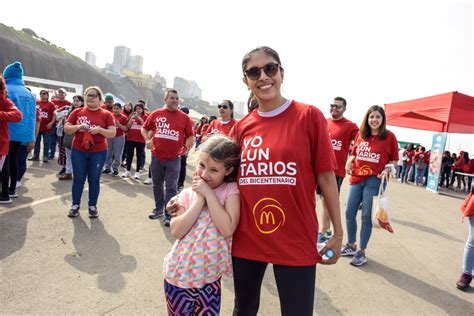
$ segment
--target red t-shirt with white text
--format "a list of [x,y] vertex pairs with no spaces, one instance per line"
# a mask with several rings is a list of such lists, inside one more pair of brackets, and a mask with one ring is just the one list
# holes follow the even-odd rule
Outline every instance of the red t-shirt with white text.
[[264,117],[256,111],[252,111],[235,125],[230,134],[238,143],[241,150],[241,160],[238,175],[238,182],[241,195],[241,210],[240,221],[233,238],[232,256],[283,265],[300,266],[314,265],[322,259],[317,252],[316,242],[318,231],[318,223],[315,211],[316,204],[315,191],[317,184],[316,175],[325,172],[334,171],[337,167],[328,132],[326,119],[318,108],[293,101],[289,105],[283,112],[270,117]]
[[345,118],[334,120],[330,118],[327,119],[329,134],[337,162],[338,168],[335,172],[336,176],[344,178],[346,174],[345,165],[347,160],[351,142],[355,139],[358,133],[359,129],[356,124]]
[[[92,111],[86,107],[76,109],[68,116],[67,122],[73,125],[86,124],[91,128],[98,126],[106,129],[110,126],[115,126],[115,121],[111,112],[104,110],[100,108],[96,111]],[[107,150],[107,142],[105,137],[101,134],[93,135],[94,146],[90,152],[98,152],[102,151]],[[72,147],[73,148],[80,151],[85,151],[82,145],[84,131],[77,131],[74,136]]]
[[37,107],[39,110],[41,119],[39,133],[45,132],[49,132],[48,133],[52,131],[52,128],[47,128],[46,125],[50,123],[54,116],[55,106],[56,105],[49,101],[37,101]]
[[[115,121],[116,122],[117,122],[126,127],[128,122],[128,118],[123,114],[121,113],[118,115],[113,114]],[[116,133],[115,137],[121,137],[124,135],[124,131],[120,128],[117,125],[116,127]]]
[[58,99],[53,99],[51,102],[55,105],[55,109],[59,112],[63,111],[66,106],[71,106],[71,102],[67,100],[62,100],[62,101]]
[[[143,124],[137,119],[134,118],[130,120],[132,124],[128,130],[127,141],[132,141],[141,143],[145,143],[145,139],[143,137],[141,133],[141,129]],[[148,117],[148,114],[144,113],[141,117],[144,123]]]
[[350,179],[350,184],[355,184],[360,182],[371,176],[378,176],[384,169],[385,165],[391,161],[398,161],[399,156],[398,151],[398,142],[393,132],[387,131],[387,137],[383,140],[378,137],[380,136],[370,136],[366,139],[363,139],[358,135],[352,150],[352,155],[355,156],[352,167],[352,173]]
[[170,111],[165,108],[160,108],[151,113],[145,122],[143,128],[148,131],[153,131],[153,147],[152,152],[154,156],[160,160],[173,160],[177,158],[185,141],[194,134],[192,120],[183,111]]
[[203,133],[203,137],[209,134],[220,133],[225,135],[229,135],[230,131],[235,124],[236,124],[236,120],[232,119],[226,122],[224,122],[220,119],[216,119],[211,122]]

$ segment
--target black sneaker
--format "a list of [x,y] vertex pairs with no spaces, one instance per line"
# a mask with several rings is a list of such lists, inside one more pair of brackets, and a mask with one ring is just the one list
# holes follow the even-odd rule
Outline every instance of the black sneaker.
[[157,219],[163,216],[164,214],[163,210],[159,211],[156,209],[154,209],[149,215],[149,219],[153,219],[151,220]]
[[9,196],[7,197],[0,196],[0,204],[11,204],[12,202],[11,198]]
[[96,206],[89,206],[88,211],[89,209],[89,218],[97,218],[98,216],[98,212]]
[[110,174],[111,172],[111,170],[107,168],[108,169],[105,169],[101,172],[105,174]]
[[165,217],[164,222],[164,226],[168,227],[170,226],[171,218],[169,217]]
[[72,205],[68,213],[68,217],[77,217],[79,215],[79,211],[80,207],[79,205]]
[[9,197],[12,198],[17,198],[18,196],[16,192],[17,191],[9,191]]
[[119,172],[118,170],[114,170],[113,172],[113,176],[118,176]]

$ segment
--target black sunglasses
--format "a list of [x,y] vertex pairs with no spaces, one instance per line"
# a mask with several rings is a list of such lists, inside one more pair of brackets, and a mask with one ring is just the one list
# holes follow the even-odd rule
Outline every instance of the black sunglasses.
[[344,108],[344,105],[330,104],[330,108],[334,108],[334,107],[338,109],[340,109]]
[[257,80],[260,78],[262,69],[268,77],[272,77],[275,76],[280,68],[280,65],[277,63],[269,63],[261,67],[252,67],[244,71],[246,77],[252,80]]
[[228,105],[224,104],[220,104],[217,106],[219,110],[220,109],[222,108],[223,109],[227,109],[230,107]]

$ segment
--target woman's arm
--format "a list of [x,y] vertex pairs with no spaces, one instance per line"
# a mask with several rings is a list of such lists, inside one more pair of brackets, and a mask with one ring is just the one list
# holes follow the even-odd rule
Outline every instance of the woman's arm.
[[170,227],[172,236],[177,239],[181,239],[187,234],[198,218],[200,213],[203,208],[205,203],[205,199],[199,194],[197,194],[197,199],[195,199],[187,210],[184,207],[180,206],[177,213],[177,217],[172,217]]
[[343,234],[343,230],[341,221],[340,210],[339,198],[337,186],[336,179],[334,172],[330,171],[317,174],[317,180],[326,204],[330,218],[332,224],[334,229],[334,234],[332,238],[326,243],[326,248],[333,250],[335,254],[333,258],[323,261],[323,263],[331,264],[336,263],[340,256],[340,252],[342,244]]
[[355,157],[353,154],[347,161],[345,166],[346,172],[349,175],[353,174],[352,173],[352,165],[355,158]]

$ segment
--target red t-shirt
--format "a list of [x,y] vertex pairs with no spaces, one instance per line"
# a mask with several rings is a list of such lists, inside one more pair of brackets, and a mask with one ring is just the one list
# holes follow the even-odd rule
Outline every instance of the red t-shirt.
[[22,113],[20,111],[10,99],[2,97],[0,97],[0,155],[7,155],[9,151],[9,142],[10,138],[9,135],[8,122],[17,122],[21,121],[22,117]]
[[[67,122],[73,125],[83,124],[87,124],[91,128],[98,126],[106,129],[110,126],[115,126],[115,121],[111,112],[109,112],[100,108],[96,111],[92,111],[86,107],[76,109],[68,116]],[[89,152],[98,152],[102,151],[107,150],[107,142],[105,137],[101,134],[93,135],[94,145],[93,149]],[[82,145],[83,138],[84,132],[82,131],[75,132],[74,139],[71,147],[77,150],[85,151]]]
[[56,108],[54,103],[53,103],[49,101],[37,101],[37,107],[39,110],[41,119],[39,133],[46,132],[51,132],[52,130],[51,128],[47,128],[46,125],[50,123],[54,116],[54,112]]
[[161,108],[152,112],[147,119],[143,127],[146,131],[154,131],[152,154],[160,160],[173,160],[177,158],[185,141],[194,134],[192,121],[183,111],[170,111],[165,108]]
[[209,134],[220,133],[225,135],[229,135],[229,133],[232,128],[236,123],[236,119],[232,119],[224,123],[223,124],[223,120],[217,119],[211,122],[206,129],[202,129],[203,132],[202,135],[204,137]]
[[[145,143],[145,139],[143,137],[141,133],[142,123],[138,120],[134,118],[132,119],[131,120],[132,124],[130,128],[128,130],[127,141],[132,141],[141,143]],[[144,122],[145,122],[148,117],[148,114],[144,113],[141,117]]]
[[415,154],[414,150],[409,150],[411,151],[404,150],[402,156],[406,156],[408,157],[408,161],[404,161],[402,162],[406,165],[412,165],[413,163],[414,158]]
[[350,178],[350,184],[356,184],[371,176],[376,176],[384,170],[385,165],[391,161],[398,161],[398,142],[393,132],[387,131],[387,137],[383,140],[376,136],[370,136],[366,139],[362,139],[358,134],[352,150],[352,155],[355,156],[352,167],[352,174]]
[[356,124],[345,118],[338,120],[334,120],[330,118],[327,119],[329,134],[336,159],[338,168],[335,172],[336,176],[344,178],[346,174],[345,165],[347,160],[351,142],[355,139],[358,133],[359,129]]
[[39,123],[41,122],[41,113],[38,107],[36,109],[36,122]]
[[[120,124],[125,126],[126,127],[128,122],[128,118],[124,115],[120,113],[119,115],[113,115],[116,122],[120,123]],[[116,128],[116,136],[114,137],[121,137],[123,134],[124,136],[124,131],[120,128],[117,125]]]
[[315,192],[317,184],[316,175],[323,172],[334,171],[337,167],[328,132],[326,119],[318,108],[292,101],[289,106],[280,113],[270,117],[261,116],[257,111],[252,111],[235,125],[230,134],[237,142],[241,150],[241,159],[238,176],[238,183],[241,196],[241,210],[240,221],[233,238],[232,254],[237,257],[283,265],[296,266],[314,265],[321,260],[316,245],[318,230],[318,223],[315,210],[316,205]]
[[64,100],[62,101],[58,99],[53,99],[51,102],[55,105],[55,109],[59,112],[63,111],[66,106],[70,106],[71,104],[71,102],[67,100]]

